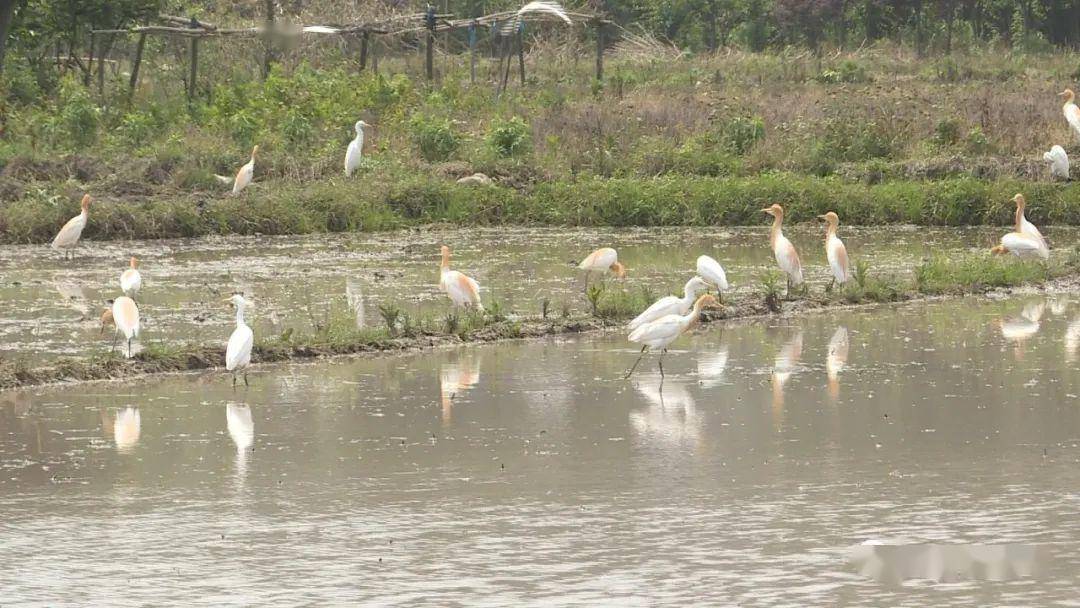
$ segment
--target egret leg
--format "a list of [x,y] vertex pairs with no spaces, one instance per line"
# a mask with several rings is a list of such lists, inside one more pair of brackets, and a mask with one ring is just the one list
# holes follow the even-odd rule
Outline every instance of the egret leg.
[[665,376],[665,375],[662,363],[663,355],[666,354],[666,349],[663,349],[658,360],[658,364],[661,376],[661,387]]
[[114,332],[112,341],[110,347],[110,353],[115,351],[116,345],[118,338],[118,333]]
[[127,343],[127,356],[130,358],[132,355],[132,338],[128,338]]
[[826,290],[827,293],[831,293],[835,285],[836,280],[834,276],[830,282]]
[[243,374],[243,378],[245,387],[247,387],[249,386],[248,377],[246,371],[246,369]]
[[788,274],[786,283],[787,287],[785,297],[790,297],[792,288],[792,283],[790,275],[789,276]]
[[639,356],[633,365],[624,377],[624,379],[628,379],[636,369],[636,368],[642,359],[648,347],[647,345],[642,347]]
[[233,372],[232,377],[232,385],[235,389],[237,382],[237,377],[235,372]]

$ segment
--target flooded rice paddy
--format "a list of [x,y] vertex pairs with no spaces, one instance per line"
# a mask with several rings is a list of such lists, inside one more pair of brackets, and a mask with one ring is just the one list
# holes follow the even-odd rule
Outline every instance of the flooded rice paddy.
[[[221,374],[187,375],[128,384],[104,383],[3,393],[0,401],[0,551],[9,567],[0,574],[3,602],[54,605],[251,604],[564,605],[923,606],[1070,605],[1080,584],[1080,305],[1065,298],[970,300],[705,326],[677,343],[665,360],[665,380],[649,358],[630,381],[621,378],[637,354],[620,336],[594,336],[472,346],[418,354],[259,367],[249,389],[233,389]],[[849,564],[850,549],[866,542],[935,547],[961,545],[974,556],[985,546],[1034,547],[1046,554],[1041,572],[1009,580],[879,582]],[[429,251],[413,253],[412,285],[421,293]],[[554,267],[569,252],[551,242],[544,253]],[[285,277],[300,246],[280,259]],[[493,259],[509,269],[515,257],[507,253]]]
[[[233,312],[222,300],[237,289],[253,297],[255,307],[248,314],[258,336],[277,335],[290,328],[307,333],[334,314],[356,314],[359,323],[381,323],[378,306],[393,301],[409,315],[443,314],[446,298],[437,288],[439,243],[448,243],[454,248],[453,266],[466,271],[480,281],[485,301],[497,300],[511,313],[538,315],[545,297],[553,310],[586,311],[581,279],[573,264],[597,246],[614,245],[631,271],[626,285],[647,285],[656,294],[678,292],[691,274],[696,256],[706,252],[724,263],[735,293],[760,289],[759,276],[774,265],[765,227],[729,229],[642,229],[618,230],[495,229],[489,230],[433,229],[374,235],[361,234],[148,241],[86,242],[74,262],[66,262],[45,246],[0,247],[0,299],[5,305],[0,320],[0,355],[38,361],[107,350],[111,333],[101,338],[98,319],[107,299],[119,295],[118,278],[131,254],[141,259],[143,343],[187,341],[224,343],[233,325]],[[999,238],[1000,229],[841,228],[852,258],[870,263],[871,273],[905,273],[931,253],[956,253],[987,248]],[[822,286],[827,280],[820,226],[796,226],[785,230],[801,251],[809,280]],[[1071,243],[1079,233],[1073,228],[1050,229],[1048,239]]]

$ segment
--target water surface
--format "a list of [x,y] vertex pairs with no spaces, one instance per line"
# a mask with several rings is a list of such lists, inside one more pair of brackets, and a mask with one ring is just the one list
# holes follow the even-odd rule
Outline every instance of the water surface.
[[[938,606],[1070,604],[1080,583],[1080,377],[1075,371],[1080,335],[1080,305],[1059,298],[955,302],[709,326],[678,342],[666,358],[663,384],[650,358],[628,382],[621,379],[637,352],[618,335],[478,346],[399,356],[259,367],[249,389],[232,389],[223,374],[190,375],[126,384],[103,383],[0,394],[0,551],[9,565],[0,575],[4,603],[243,606],[261,604],[557,605]],[[883,584],[861,576],[847,564],[847,548],[865,541],[989,545],[1027,543],[1046,548],[1051,562],[1039,578],[997,582]]]

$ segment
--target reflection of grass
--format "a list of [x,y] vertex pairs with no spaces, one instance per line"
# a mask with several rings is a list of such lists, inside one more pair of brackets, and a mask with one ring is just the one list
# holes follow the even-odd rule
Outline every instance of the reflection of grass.
[[[492,299],[485,312],[456,310],[428,316],[411,315],[390,302],[379,307],[385,324],[375,327],[356,328],[355,314],[343,300],[328,307],[325,318],[316,323],[309,333],[288,331],[274,337],[262,337],[257,331],[253,362],[262,363],[312,357],[421,348],[442,343],[478,342],[569,333],[616,326],[640,312],[656,298],[647,288],[613,286],[609,283],[589,291],[595,299],[595,315],[575,317],[564,302],[561,317],[509,318],[502,303]],[[985,254],[955,259],[935,256],[915,268],[914,279],[879,278],[863,265],[856,268],[855,279],[829,300],[809,300],[801,304],[812,307],[837,303],[896,302],[923,295],[982,293],[994,288],[1043,283],[1051,279],[1080,272],[1080,248],[1065,254],[1057,254],[1051,263],[1027,262],[1010,257],[995,257]],[[151,339],[142,341],[144,349],[129,360],[117,353],[100,352],[80,359],[62,359],[47,367],[32,368],[23,360],[0,359],[0,389],[68,380],[88,380],[221,367],[224,359],[224,344],[205,345],[161,342]],[[761,276],[762,289],[727,303],[725,318],[736,318],[778,310],[782,280],[776,272]]]

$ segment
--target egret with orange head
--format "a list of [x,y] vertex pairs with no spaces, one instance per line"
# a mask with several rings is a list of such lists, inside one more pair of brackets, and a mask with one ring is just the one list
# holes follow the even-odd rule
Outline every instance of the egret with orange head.
[[458,271],[450,269],[450,248],[445,245],[441,245],[441,253],[440,278],[439,287],[450,299],[455,306],[463,308],[470,308],[483,311],[480,295],[480,286],[475,280]]
[[73,251],[80,239],[82,232],[87,225],[89,208],[93,198],[88,194],[84,194],[80,204],[81,210],[80,214],[67,221],[51,242],[51,247],[55,250],[61,250],[65,252],[65,259],[73,255]]
[[635,370],[649,348],[661,350],[658,362],[661,377],[665,376],[662,364],[662,358],[670,344],[684,333],[698,321],[703,308],[719,306],[716,298],[710,294],[704,294],[697,299],[689,313],[684,315],[670,314],[640,326],[630,333],[628,339],[632,342],[643,345],[639,356],[624,378],[629,378]]
[[782,224],[784,216],[784,209],[778,204],[774,204],[769,207],[761,210],[774,218],[770,231],[770,241],[777,264],[787,277],[787,290],[789,294],[792,287],[799,285],[803,282],[803,277],[801,261],[793,245],[782,233]]

